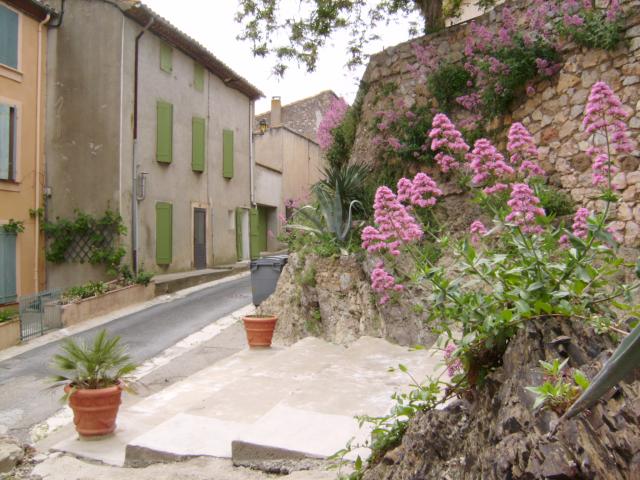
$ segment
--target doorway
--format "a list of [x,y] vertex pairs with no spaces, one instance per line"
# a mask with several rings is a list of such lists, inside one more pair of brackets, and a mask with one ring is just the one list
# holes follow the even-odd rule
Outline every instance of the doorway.
[[207,267],[206,254],[206,209],[200,208],[194,208],[194,265],[195,269],[203,269]]

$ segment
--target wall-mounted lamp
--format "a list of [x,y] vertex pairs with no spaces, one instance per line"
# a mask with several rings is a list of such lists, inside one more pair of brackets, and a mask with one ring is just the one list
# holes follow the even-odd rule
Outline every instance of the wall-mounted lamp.
[[146,196],[146,183],[148,172],[141,172],[137,174],[136,197],[139,202],[140,201],[144,200]]
[[259,128],[260,134],[265,134],[268,128],[268,124],[266,120],[265,119],[261,119],[259,122]]

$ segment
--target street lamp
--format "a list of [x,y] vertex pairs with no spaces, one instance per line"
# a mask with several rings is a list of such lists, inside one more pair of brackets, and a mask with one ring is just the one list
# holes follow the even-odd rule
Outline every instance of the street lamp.
[[265,119],[261,119],[259,122],[259,128],[260,134],[263,134],[267,132],[268,126],[267,122]]

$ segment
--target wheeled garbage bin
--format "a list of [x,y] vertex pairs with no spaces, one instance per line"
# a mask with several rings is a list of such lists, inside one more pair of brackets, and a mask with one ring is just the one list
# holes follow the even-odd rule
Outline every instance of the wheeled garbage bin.
[[288,259],[288,255],[274,255],[254,260],[250,262],[251,280],[253,302],[256,307],[275,291],[279,277]]

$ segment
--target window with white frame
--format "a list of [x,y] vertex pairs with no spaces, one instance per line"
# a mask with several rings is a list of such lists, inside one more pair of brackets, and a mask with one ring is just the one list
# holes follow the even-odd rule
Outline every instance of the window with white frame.
[[16,118],[17,116],[16,107],[11,105],[0,103],[0,180],[15,180],[16,166],[16,135],[17,125]]
[[19,27],[19,14],[15,11],[3,5],[0,5],[0,63],[14,69],[18,69]]

